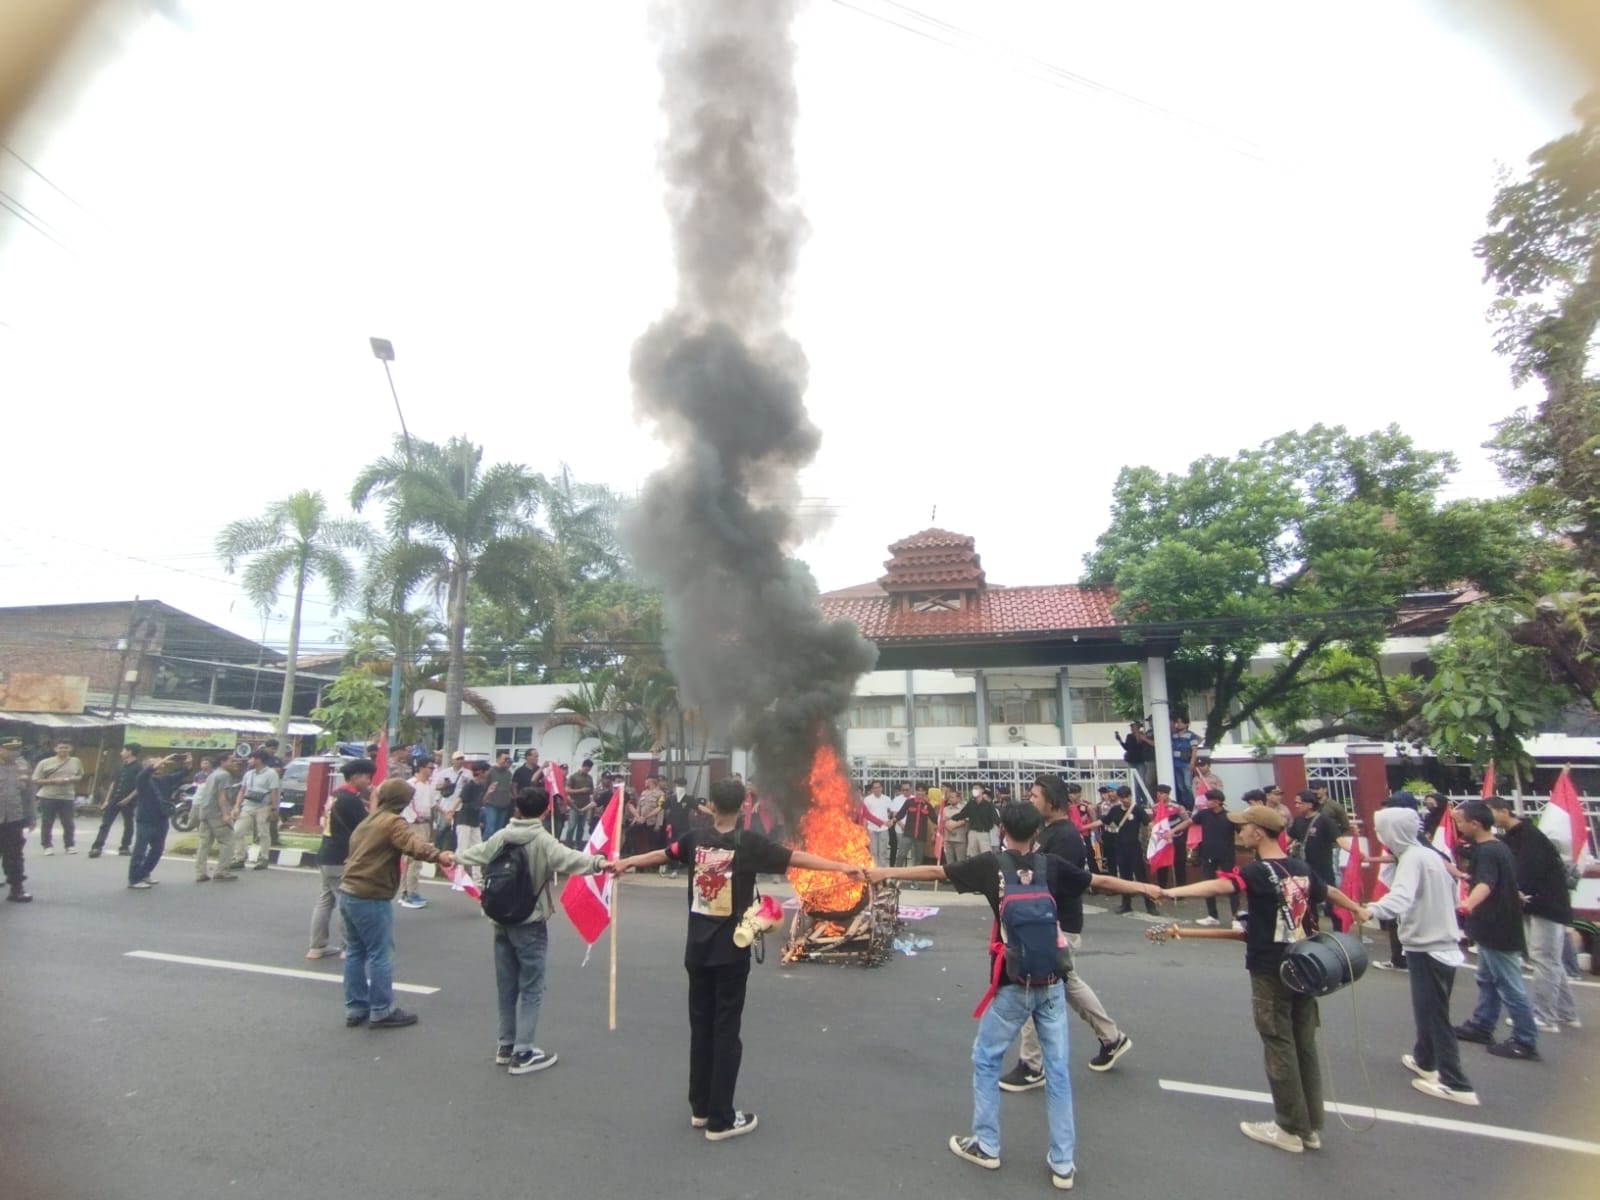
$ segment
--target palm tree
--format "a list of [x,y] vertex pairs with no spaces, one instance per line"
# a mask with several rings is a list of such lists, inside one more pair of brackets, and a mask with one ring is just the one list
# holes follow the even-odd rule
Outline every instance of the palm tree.
[[293,579],[294,598],[282,695],[276,727],[276,737],[284,740],[291,715],[304,597],[308,581],[320,575],[335,609],[349,599],[355,587],[356,574],[343,552],[368,550],[373,543],[373,533],[365,523],[351,518],[330,517],[322,493],[301,489],[284,500],[272,503],[261,517],[233,521],[218,534],[214,549],[231,575],[241,560],[249,559],[241,580],[248,598],[264,612],[275,602],[287,578]]
[[629,754],[653,749],[651,734],[635,697],[629,694],[628,680],[618,667],[604,667],[553,702],[556,710],[544,723],[543,732],[562,727],[575,727],[580,741],[592,739],[599,743],[597,757],[606,762],[625,761]]
[[394,452],[363,469],[352,486],[351,503],[358,511],[375,495],[386,503],[386,524],[395,541],[380,557],[379,570],[395,596],[405,597],[427,584],[444,600],[448,635],[444,742],[458,747],[463,699],[468,586],[480,572],[485,576],[479,586],[487,591],[509,585],[516,573],[507,566],[538,561],[540,540],[533,536],[531,520],[537,505],[538,477],[521,466],[506,463],[482,468],[482,448],[459,436],[442,446],[421,440],[396,438]]

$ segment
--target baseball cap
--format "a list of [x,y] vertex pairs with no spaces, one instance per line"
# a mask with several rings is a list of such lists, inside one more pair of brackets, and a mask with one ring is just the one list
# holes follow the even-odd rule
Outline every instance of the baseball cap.
[[1414,810],[1418,809],[1418,800],[1412,793],[1401,791],[1393,794],[1385,800],[1383,807],[1388,808],[1404,808]]
[[452,761],[464,761],[466,757],[465,753],[461,751],[456,751],[451,755]]
[[1232,811],[1226,814],[1231,823],[1241,825],[1250,824],[1255,825],[1269,832],[1276,833],[1283,831],[1286,825],[1285,817],[1277,809],[1263,805],[1252,805],[1241,811]]

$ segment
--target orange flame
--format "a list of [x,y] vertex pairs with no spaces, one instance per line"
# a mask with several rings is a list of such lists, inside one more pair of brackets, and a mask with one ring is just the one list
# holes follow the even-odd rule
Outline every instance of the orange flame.
[[[853,865],[872,866],[867,831],[852,818],[851,788],[832,745],[823,743],[814,756],[808,780],[812,803],[800,820],[797,847],[818,856]],[[796,869],[789,871],[789,878],[804,909],[809,912],[849,912],[862,900],[863,886],[839,874]]]

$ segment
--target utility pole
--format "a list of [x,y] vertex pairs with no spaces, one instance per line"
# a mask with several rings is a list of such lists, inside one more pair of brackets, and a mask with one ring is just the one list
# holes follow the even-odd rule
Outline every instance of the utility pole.
[[[121,697],[121,690],[127,671],[127,662],[137,625],[140,600],[136,595],[131,608],[126,636],[119,641],[120,659],[108,716],[115,718],[118,704]],[[130,690],[130,709],[131,707],[131,688]]]
[[[400,640],[399,635],[405,597],[395,596],[395,609],[391,614],[394,621],[391,636],[393,658],[391,674],[387,726],[393,750],[393,742],[398,736],[401,677]],[[387,339],[372,337],[369,341],[374,356],[382,362],[400,423],[409,464],[414,463],[411,443],[389,365],[395,358],[393,344]]]

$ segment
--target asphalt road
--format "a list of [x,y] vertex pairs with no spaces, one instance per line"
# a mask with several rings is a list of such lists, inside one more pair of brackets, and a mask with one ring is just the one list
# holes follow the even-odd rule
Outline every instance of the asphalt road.
[[[167,860],[150,892],[127,891],[124,859],[29,858],[33,906],[0,905],[0,1190],[5,1200],[132,1200],[266,1194],[372,1197],[519,1195],[783,1198],[1048,1193],[1042,1092],[1005,1097],[1003,1170],[990,1174],[952,1157],[944,1142],[969,1128],[971,1008],[982,991],[987,910],[920,891],[906,901],[943,904],[942,913],[913,927],[935,945],[880,969],[759,966],[751,982],[739,1103],[762,1118],[753,1136],[713,1145],[687,1127],[683,882],[629,881],[621,900],[620,1031],[607,1033],[605,943],[581,969],[582,943],[558,917],[538,1041],[562,1060],[550,1071],[513,1079],[494,1066],[494,992],[489,929],[467,898],[430,885],[428,909],[397,912],[397,980],[441,989],[400,1001],[422,1014],[419,1026],[397,1031],[345,1030],[338,985],[127,958],[136,949],[338,974],[339,961],[302,959],[315,876],[291,869],[247,874],[238,884],[194,886],[189,862]],[[1545,1199],[1590,1194],[1600,1157],[1390,1120],[1353,1132],[1331,1117],[1323,1151],[1295,1157],[1244,1141],[1236,1123],[1270,1117],[1266,1104],[1164,1091],[1161,1080],[1265,1092],[1238,944],[1149,945],[1140,920],[1091,913],[1079,965],[1136,1044],[1113,1072],[1097,1076],[1083,1066],[1094,1045],[1082,1022],[1071,1023],[1080,1192],[1118,1196],[1375,1197],[1397,1191],[1423,1197],[1539,1191]],[[1544,1064],[1502,1062],[1468,1046],[1467,1067],[1485,1102],[1472,1111],[1413,1092],[1396,1059],[1411,1043],[1406,979],[1374,971],[1358,987],[1323,1002],[1324,1042],[1340,1100],[1406,1113],[1600,1142],[1594,1102],[1600,1063],[1600,989],[1579,989],[1585,1031],[1544,1038]],[[1461,972],[1456,1016],[1470,1004],[1471,976]]]

